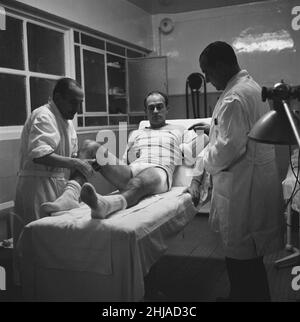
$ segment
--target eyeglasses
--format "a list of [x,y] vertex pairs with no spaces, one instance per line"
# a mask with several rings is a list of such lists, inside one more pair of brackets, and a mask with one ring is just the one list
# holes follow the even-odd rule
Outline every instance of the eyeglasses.
[[159,103],[157,104],[152,104],[148,105],[147,109],[149,110],[147,111],[153,112],[155,109],[155,107],[157,111],[161,111],[165,106],[163,103]]

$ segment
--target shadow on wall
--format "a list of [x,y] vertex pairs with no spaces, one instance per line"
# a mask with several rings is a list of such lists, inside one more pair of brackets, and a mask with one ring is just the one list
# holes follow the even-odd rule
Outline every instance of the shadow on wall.
[[[179,95],[170,95],[169,98],[169,104],[170,108],[168,116],[169,119],[185,119],[186,117],[186,98],[185,94],[181,94]],[[220,93],[216,92],[212,93],[207,93],[207,101],[208,117],[212,115],[213,110],[217,102]],[[204,119],[204,104],[203,93],[201,93],[200,96],[199,104],[200,110],[200,117]],[[190,117],[191,119],[193,114],[192,110],[192,107],[191,98],[189,94],[189,103],[190,107],[189,114],[190,112]]]

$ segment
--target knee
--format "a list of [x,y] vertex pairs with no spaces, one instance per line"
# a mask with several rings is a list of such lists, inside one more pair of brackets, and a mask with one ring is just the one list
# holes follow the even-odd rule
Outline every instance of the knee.
[[125,189],[128,190],[137,190],[142,189],[140,190],[145,190],[146,186],[147,186],[142,178],[136,177],[134,177],[130,179]]
[[138,176],[131,179],[129,181],[126,187],[126,190],[130,190],[141,191],[146,194],[148,193],[152,193],[158,185],[159,187],[161,183],[161,179],[157,176],[153,175],[153,176],[145,178],[146,177],[140,177]]
[[80,159],[95,159],[97,150],[100,146],[100,144],[95,141],[91,140],[85,140],[82,145],[79,151],[78,155]]

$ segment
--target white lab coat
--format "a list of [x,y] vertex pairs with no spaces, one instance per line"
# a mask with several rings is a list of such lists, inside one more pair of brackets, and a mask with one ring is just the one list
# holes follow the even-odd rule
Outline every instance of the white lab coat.
[[23,226],[41,217],[40,206],[43,202],[56,200],[62,194],[69,176],[69,170],[61,168],[56,168],[34,163],[33,159],[47,155],[53,152],[59,155],[69,157],[76,153],[78,148],[77,137],[72,121],[64,119],[52,100],[49,103],[33,111],[23,128],[21,139],[20,158],[20,169],[18,174],[18,178],[15,201],[15,211],[20,220],[14,220],[14,237],[16,241]]
[[238,259],[248,259],[263,255],[280,249],[283,245],[283,216],[281,184],[278,175],[275,160],[275,150],[273,145],[260,144],[248,139],[248,134],[255,123],[262,115],[269,111],[269,105],[261,101],[261,89],[245,70],[242,70],[230,80],[219,99],[213,112],[210,130],[210,139],[209,143],[199,156],[198,165],[200,169],[204,167],[212,176],[213,187],[210,216],[209,220],[213,229],[220,232],[224,246],[226,256]]

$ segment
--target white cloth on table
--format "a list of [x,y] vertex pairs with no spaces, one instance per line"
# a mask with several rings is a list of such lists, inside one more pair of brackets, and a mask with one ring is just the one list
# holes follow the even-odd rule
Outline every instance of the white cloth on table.
[[[111,232],[106,226],[104,221],[96,220],[92,220],[90,216],[90,208],[86,205],[82,204],[80,208],[73,209],[68,212],[60,212],[59,216],[41,218],[38,222],[33,222],[27,225],[25,229],[31,231],[30,237],[32,242],[32,253],[37,264],[48,268],[95,272],[103,274],[112,274],[111,261],[111,242],[110,238]],[[29,245],[23,238],[22,245]],[[24,233],[24,238],[28,238],[28,234]],[[23,251],[21,246],[21,257]]]
[[102,281],[111,285],[111,290],[102,289],[98,290],[102,297],[110,300],[140,300],[144,294],[144,277],[149,271],[151,267],[166,250],[168,241],[184,228],[191,220],[197,211],[193,205],[189,194],[183,193],[184,187],[173,187],[171,191],[144,199],[136,206],[115,213],[103,220],[90,219],[90,209],[83,205],[79,208],[71,210],[59,216],[48,218],[43,218],[27,225],[21,239],[20,248],[23,261],[35,261],[35,265],[46,268],[95,273],[102,277]]

